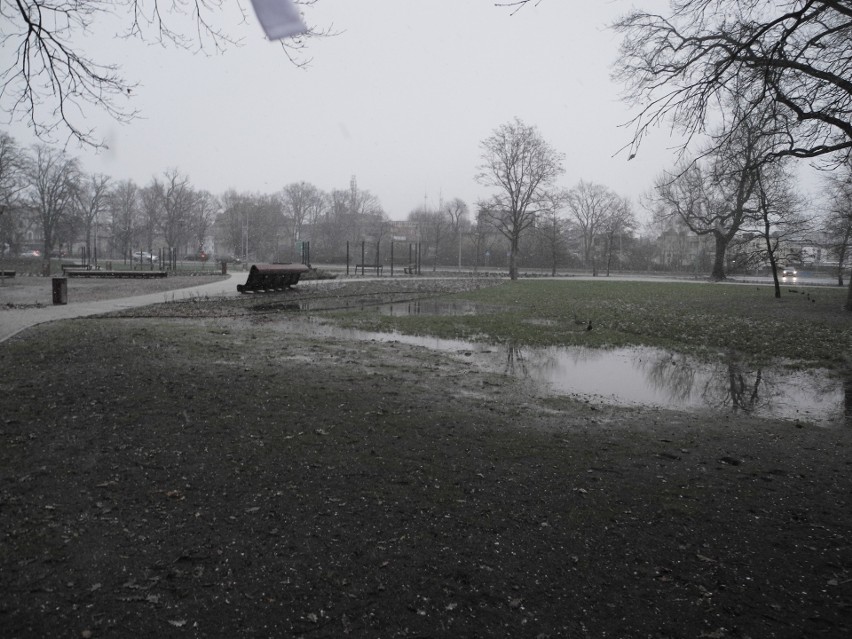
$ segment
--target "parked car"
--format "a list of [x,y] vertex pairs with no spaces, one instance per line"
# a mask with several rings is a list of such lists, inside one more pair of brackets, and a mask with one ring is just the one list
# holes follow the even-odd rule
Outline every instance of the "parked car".
[[142,263],[149,263],[158,261],[158,256],[151,253],[142,251],[143,252],[134,252],[133,257],[134,261],[140,261],[140,257]]
[[797,271],[795,268],[791,267],[783,267],[782,272],[782,277],[797,277]]
[[29,251],[25,251],[21,252],[20,256],[23,257],[40,257],[42,253],[38,250],[27,250]]

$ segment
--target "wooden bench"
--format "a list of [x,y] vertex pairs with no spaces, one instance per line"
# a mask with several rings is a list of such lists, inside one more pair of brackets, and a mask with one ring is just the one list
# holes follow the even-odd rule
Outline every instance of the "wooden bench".
[[355,275],[358,275],[358,270],[360,267],[362,275],[365,275],[365,272],[367,269],[372,270],[376,270],[378,274],[381,274],[383,270],[383,266],[374,264],[355,264]]
[[63,274],[65,274],[70,270],[90,269],[90,267],[85,264],[69,263],[62,263],[61,266]]
[[310,269],[307,265],[296,263],[274,263],[270,264],[256,264],[251,266],[247,280],[244,285],[236,285],[239,293],[253,293],[283,291],[298,283],[302,274],[307,273]]
[[0,277],[4,277],[12,278],[16,276],[16,271],[14,270],[0,270]]
[[140,279],[163,278],[168,277],[168,272],[164,271],[145,271],[141,270],[137,271],[125,270],[108,271],[87,269],[69,269],[64,273],[69,277],[102,278],[125,278]]

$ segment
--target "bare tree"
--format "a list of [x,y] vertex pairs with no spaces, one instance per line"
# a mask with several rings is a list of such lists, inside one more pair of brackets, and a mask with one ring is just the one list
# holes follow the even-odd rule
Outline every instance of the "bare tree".
[[558,263],[567,251],[567,241],[569,234],[569,226],[564,218],[560,215],[560,211],[567,198],[567,193],[557,193],[551,198],[551,206],[541,214],[535,228],[537,236],[544,248],[551,270],[551,275],[556,276]]
[[467,222],[468,208],[467,204],[459,198],[455,198],[443,206],[444,210],[450,222],[451,227],[456,237],[458,250],[458,270],[461,271],[462,265],[462,249],[463,225]]
[[[118,66],[109,62],[94,60],[85,53],[83,41],[99,30],[120,39],[138,39],[191,51],[222,51],[238,43],[229,26],[221,24],[221,15],[233,4],[223,0],[16,0],[12,2],[0,2],[3,31],[0,46],[5,62],[0,68],[0,106],[11,120],[25,120],[40,139],[50,141],[59,133],[84,144],[98,146],[102,144],[95,132],[85,124],[86,114],[91,108],[105,112],[117,121],[128,121],[138,114],[130,105],[135,84],[124,79]],[[329,31],[310,28],[306,34],[281,41],[283,51],[295,65],[301,66],[307,63],[302,54],[307,41],[314,36],[329,35]],[[316,0],[295,0],[302,5],[312,5]],[[237,2],[236,9],[246,18],[246,10]],[[124,22],[115,27],[115,16],[121,16]]]
[[346,202],[348,215],[350,219],[349,225],[355,232],[354,237],[365,239],[369,237],[372,241],[380,243],[389,229],[387,216],[382,207],[379,198],[369,191],[358,187],[356,177],[352,175]]
[[190,230],[190,219],[195,200],[195,194],[190,184],[189,177],[180,173],[177,169],[172,168],[164,172],[164,177],[162,195],[162,214],[160,218],[160,228],[168,248],[177,248],[185,245],[189,238]]
[[471,230],[472,242],[474,246],[474,271],[478,272],[481,258],[483,266],[491,266],[491,262],[490,258],[492,250],[496,250],[496,245],[500,240],[500,236],[488,219],[486,212],[480,208],[477,213],[476,220]]
[[93,255],[92,244],[92,232],[95,231],[95,245],[97,246],[98,225],[100,214],[107,209],[108,191],[110,177],[100,174],[92,174],[81,180],[79,187],[76,192],[76,201],[79,218],[83,225],[83,230],[85,238],[86,260],[91,260]]
[[140,196],[141,206],[141,217],[139,229],[141,235],[140,239],[146,251],[152,252],[154,240],[160,227],[163,214],[164,188],[163,183],[153,177],[151,182],[141,190]]
[[781,298],[780,282],[778,276],[778,258],[786,240],[801,237],[808,227],[808,223],[800,215],[800,198],[793,188],[793,176],[788,163],[780,160],[775,162],[767,162],[760,166],[756,173],[756,187],[755,191],[760,219],[761,236],[765,247],[763,253],[769,262],[774,284],[775,298]]
[[323,194],[317,187],[312,184],[302,181],[287,185],[282,191],[281,195],[284,214],[289,218],[292,224],[292,239],[296,241],[302,238],[302,229],[306,222],[312,218],[316,218],[323,206]]
[[452,222],[445,208],[436,211],[424,208],[418,208],[411,212],[408,217],[409,222],[415,223],[418,227],[418,235],[422,240],[422,249],[427,255],[431,253],[433,260],[433,272],[436,271],[441,247],[446,231],[451,228]]
[[550,191],[557,177],[564,172],[562,161],[564,156],[553,149],[541,136],[535,127],[524,124],[519,118],[515,118],[512,122],[502,125],[488,138],[481,142],[482,155],[476,179],[479,184],[498,190],[490,199],[479,202],[479,208],[486,220],[509,241],[509,271],[511,279],[517,279],[517,256],[521,234],[534,224],[538,213],[546,210],[550,202]]
[[204,251],[205,241],[206,240],[214,219],[221,207],[219,200],[208,191],[203,190],[194,192],[194,196],[192,202],[189,214],[189,227],[190,233],[195,245],[192,250],[197,252],[199,258]]
[[[849,262],[852,251],[852,164],[846,163],[837,171],[825,177],[826,216],[824,226],[824,230],[829,240],[829,248],[838,260],[837,274],[839,286],[843,286],[843,273]],[[852,312],[852,276],[850,276],[848,295],[844,308]]]
[[222,209],[218,217],[217,223],[223,236],[223,243],[230,247],[234,255],[246,260],[270,261],[278,252],[278,238],[284,226],[280,199],[269,195],[241,193],[231,190],[222,197]]
[[[769,130],[783,134],[773,138],[772,154],[809,158],[842,152],[846,156],[852,148],[852,122],[849,117],[852,99],[852,58],[849,54],[849,42],[852,35],[852,6],[845,0],[672,0],[669,15],[664,16],[636,9],[612,25],[623,37],[620,58],[612,75],[626,84],[626,100],[637,107],[629,158],[634,156],[649,129],[669,119],[686,135],[686,145],[694,136],[706,134],[713,113],[722,118],[721,126],[713,132],[714,145],[725,146],[755,112],[770,115]],[[734,111],[715,108],[743,98],[742,86],[751,87],[741,108]]]
[[4,132],[0,132],[0,215],[2,215],[13,202],[23,188],[22,171],[24,157],[21,150],[13,138]]
[[[222,209],[216,220],[217,232],[217,245],[223,245],[227,247],[227,253],[234,257],[241,257],[243,253],[243,233],[246,203],[247,197],[230,188],[221,198]],[[224,250],[218,252],[225,254]],[[228,257],[223,255],[219,257]]]
[[606,221],[615,215],[621,203],[619,196],[606,186],[589,182],[581,181],[566,194],[567,207],[582,236],[582,242],[584,262],[587,268],[591,268],[593,275],[597,276],[597,265],[595,251],[595,245],[598,238],[604,231]]
[[34,154],[26,163],[25,177],[30,205],[37,211],[41,224],[43,243],[43,260],[48,260],[55,241],[54,235],[60,224],[73,215],[76,195],[80,178],[80,172],[77,159],[68,156],[62,151],[43,145],[36,145],[34,149]]
[[319,227],[322,246],[331,259],[345,259],[345,250],[346,242],[354,239],[358,236],[358,232],[354,217],[351,213],[349,203],[350,195],[348,190],[340,189],[333,189],[327,198],[326,209]]
[[134,238],[139,225],[140,203],[140,196],[139,189],[133,181],[129,180],[118,183],[111,191],[108,204],[110,212],[110,224],[113,252],[117,251],[121,256],[127,256],[133,249]]
[[13,138],[4,132],[0,132],[0,257],[5,253],[6,247],[14,244],[14,223],[12,212],[18,200],[20,192],[25,187],[22,173],[24,156]]
[[760,219],[756,197],[757,178],[761,168],[766,162],[774,137],[767,134],[758,126],[744,124],[720,146],[713,147],[703,161],[687,161],[673,174],[668,174],[659,179],[656,186],[656,192],[668,214],[679,219],[696,235],[711,235],[716,243],[711,278],[715,280],[726,279],[725,259],[728,246],[744,226]]
[[622,197],[617,197],[609,214],[604,220],[601,229],[605,244],[604,249],[606,260],[606,276],[610,276],[616,241],[620,243],[636,228],[637,222],[630,201]]

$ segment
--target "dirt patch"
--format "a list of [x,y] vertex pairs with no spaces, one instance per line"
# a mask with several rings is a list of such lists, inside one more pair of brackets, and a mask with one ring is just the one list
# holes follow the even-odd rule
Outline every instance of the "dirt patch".
[[[461,357],[400,344],[313,338],[287,330],[293,313],[267,306],[314,298],[329,305],[381,295],[377,284],[300,286],[299,294],[163,304],[136,312],[159,317],[92,318],[39,327],[0,345],[0,391],[5,399],[0,431],[0,620],[5,636],[604,637],[841,637],[849,632],[852,591],[850,433],[739,417],[711,418],[542,397],[516,380],[478,370]],[[437,285],[420,282],[420,295],[438,294]]]

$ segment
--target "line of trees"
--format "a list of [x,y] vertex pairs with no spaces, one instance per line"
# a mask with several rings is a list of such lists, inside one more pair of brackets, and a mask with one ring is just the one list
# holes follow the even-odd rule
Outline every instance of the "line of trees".
[[43,257],[70,251],[75,244],[83,247],[82,253],[87,257],[97,255],[98,237],[107,238],[107,246],[99,247],[108,257],[128,257],[135,250],[151,251],[157,246],[193,252],[204,243],[218,210],[218,201],[211,193],[191,187],[189,177],[171,168],[141,187],[131,181],[117,182],[103,174],[88,174],[82,170],[77,159],[56,148],[41,144],[28,149],[21,149],[9,135],[0,132],[0,250],[16,252],[24,246],[33,247],[37,237]]
[[[543,139],[537,129],[515,118],[482,143],[482,161],[476,179],[494,192],[477,202],[473,212],[461,198],[413,209],[404,221],[391,221],[375,195],[359,187],[354,177],[348,187],[326,192],[305,181],[293,182],[270,194],[228,191],[218,196],[193,186],[188,175],[170,168],[143,185],[83,172],[75,159],[45,144],[22,150],[9,135],[0,134],[0,252],[18,252],[38,238],[44,257],[73,249],[98,258],[128,258],[131,253],[169,247],[185,258],[215,251],[217,258],[275,261],[298,260],[297,241],[310,240],[312,261],[338,263],[348,258],[357,259],[362,240],[368,244],[371,263],[378,244],[383,262],[389,262],[391,240],[420,244],[421,267],[506,268],[517,278],[519,265],[557,273],[557,269],[585,269],[596,274],[619,270],[691,270],[724,275],[731,253],[741,268],[758,261],[777,263],[779,252],[788,241],[821,232],[824,248],[839,260],[838,277],[841,284],[852,231],[852,171],[846,165],[827,175],[822,219],[809,217],[794,190],[788,162],[763,163],[756,172],[749,159],[760,151],[763,135],[735,137],[725,149],[709,152],[661,176],[647,206],[655,213],[642,238],[632,203],[605,185],[581,180],[570,189],[557,185],[562,159]],[[716,243],[705,261],[686,250],[672,252],[670,238],[673,228],[685,238],[706,236]],[[396,263],[405,262],[405,249],[397,245]]]
[[[177,169],[168,169],[142,186],[131,180],[116,181],[105,175],[84,173],[77,160],[61,150],[41,144],[28,149],[19,147],[10,136],[0,133],[0,252],[17,253],[38,243],[44,257],[79,250],[88,256],[126,258],[138,251],[154,252],[159,248],[175,249],[180,256],[193,256],[215,248],[218,257],[265,261],[294,259],[296,241],[310,240],[314,261],[339,262],[346,259],[347,243],[383,244],[386,258],[390,240],[417,242],[426,266],[510,267],[517,274],[517,257],[522,256],[526,266],[545,268],[594,266],[604,258],[609,268],[619,247],[617,265],[624,268],[635,224],[627,202],[603,186],[580,182],[574,189],[535,193],[536,209],[526,205],[520,216],[524,218],[513,230],[504,224],[499,196],[480,203],[474,220],[465,201],[455,197],[433,209],[425,206],[413,209],[404,222],[391,222],[375,195],[359,187],[354,176],[347,188],[324,191],[304,181],[290,183],[274,194],[228,191],[218,196],[193,186],[189,177]],[[545,148],[535,129],[517,121],[505,130],[507,144],[528,137]]]

